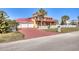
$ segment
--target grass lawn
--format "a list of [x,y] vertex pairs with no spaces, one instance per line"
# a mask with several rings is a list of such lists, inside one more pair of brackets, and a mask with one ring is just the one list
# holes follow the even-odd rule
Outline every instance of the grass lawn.
[[[63,28],[61,29],[61,33],[73,32],[74,31],[79,31],[79,28],[77,27],[75,28]],[[57,29],[45,29],[45,31],[56,32],[57,32]]]
[[23,39],[23,35],[21,33],[17,32],[12,32],[10,33],[4,34],[0,34],[0,43],[3,42],[7,42],[19,40]]

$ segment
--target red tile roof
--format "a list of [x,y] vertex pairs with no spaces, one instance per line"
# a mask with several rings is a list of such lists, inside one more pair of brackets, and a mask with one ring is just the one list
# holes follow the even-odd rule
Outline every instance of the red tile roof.
[[23,23],[28,22],[32,22],[32,19],[30,18],[20,18],[16,19],[16,22]]
[[[32,19],[33,18],[20,18],[16,19],[16,22],[22,23],[29,22],[33,22]],[[51,19],[45,19],[47,20],[43,20],[45,22],[57,22],[55,20]],[[35,20],[37,21],[41,21],[41,20]]]

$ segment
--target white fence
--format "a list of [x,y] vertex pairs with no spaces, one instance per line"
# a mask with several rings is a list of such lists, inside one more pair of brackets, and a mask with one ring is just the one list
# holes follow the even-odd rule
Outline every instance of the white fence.
[[[77,27],[77,25],[51,25],[53,26],[40,26],[37,28],[42,29],[46,29],[51,28],[49,29],[54,28],[58,28],[58,26],[60,26],[62,28],[68,28],[73,27]],[[18,28],[33,28],[33,24],[19,24]]]
[[[50,30],[52,28],[57,28],[59,26],[62,28],[69,28],[73,27],[74,28],[78,26],[76,25],[54,25],[50,26]],[[39,26],[39,29],[48,29],[48,26]]]
[[49,27],[52,28],[57,28],[59,26],[62,28],[68,28],[73,27],[77,27],[77,25],[53,25]]
[[37,28],[42,29],[48,29],[48,26],[40,26]]

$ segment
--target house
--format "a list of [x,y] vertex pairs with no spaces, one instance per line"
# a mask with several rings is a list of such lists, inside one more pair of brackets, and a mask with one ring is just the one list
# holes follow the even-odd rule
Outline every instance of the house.
[[46,15],[48,13],[43,9],[39,9],[37,12],[33,13],[32,17],[28,18],[20,18],[16,19],[16,22],[20,23],[19,24],[18,28],[38,28],[44,26],[42,27],[54,25],[56,24],[56,22],[53,18]]
[[17,21],[19,23],[18,28],[38,28],[40,26],[48,26],[51,25],[49,26],[54,25],[56,24],[56,22],[53,18],[49,17],[43,17],[45,18],[41,20],[34,18],[36,17],[31,17],[29,18],[20,18],[16,19],[16,23]]

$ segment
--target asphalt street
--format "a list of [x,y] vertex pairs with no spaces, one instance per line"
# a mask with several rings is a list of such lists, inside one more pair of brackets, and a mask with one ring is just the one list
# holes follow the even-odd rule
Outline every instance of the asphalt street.
[[0,43],[0,51],[79,51],[79,32],[72,32],[70,33],[60,34],[48,36],[36,38],[28,39],[29,40],[25,39],[27,40],[23,40],[12,42],[4,43]]

